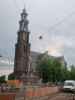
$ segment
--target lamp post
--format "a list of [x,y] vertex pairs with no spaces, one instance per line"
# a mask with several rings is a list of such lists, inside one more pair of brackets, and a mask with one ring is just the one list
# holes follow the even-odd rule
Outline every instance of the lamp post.
[[[0,55],[0,59],[2,57],[1,53]],[[2,72],[0,72],[1,77],[2,76]]]
[[[11,64],[10,59],[11,58],[0,55],[0,58],[5,58],[7,60],[6,63],[7,65],[8,63],[9,74],[10,72],[10,66]],[[1,74],[2,76],[2,73]],[[6,77],[7,77],[7,76],[6,75]]]
[[0,55],[1,58],[3,56],[1,55]]

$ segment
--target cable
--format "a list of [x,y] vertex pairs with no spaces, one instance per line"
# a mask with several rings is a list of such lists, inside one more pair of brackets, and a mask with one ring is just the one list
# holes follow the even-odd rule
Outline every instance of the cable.
[[[75,11],[73,11],[73,12],[67,15],[61,20],[57,22],[57,23],[53,25],[48,29],[50,33],[50,31],[51,31],[64,22],[68,17],[72,17],[75,13]],[[13,2],[17,10],[20,12],[20,10],[17,4],[17,1],[16,0],[12,0],[15,2]],[[21,0],[22,1],[22,5],[23,3],[25,8],[25,5],[26,7],[25,0]],[[16,12],[17,12],[17,11],[16,10]]]
[[61,20],[59,21],[55,24],[50,27],[47,31],[48,32],[50,32],[61,24],[65,21],[67,21],[65,20],[73,16],[74,14],[75,16],[75,11],[73,11],[73,12],[67,15]]
[[61,20],[55,24],[53,25],[49,28],[49,32],[53,29],[57,27],[57,26],[61,24],[67,19],[71,17],[75,14],[75,11],[73,11],[73,12],[67,15]]

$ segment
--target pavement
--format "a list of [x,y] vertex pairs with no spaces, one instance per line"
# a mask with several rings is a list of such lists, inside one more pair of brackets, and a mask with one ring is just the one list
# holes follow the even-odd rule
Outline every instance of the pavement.
[[48,100],[75,100],[75,94],[67,93],[60,93],[52,97],[49,97]]

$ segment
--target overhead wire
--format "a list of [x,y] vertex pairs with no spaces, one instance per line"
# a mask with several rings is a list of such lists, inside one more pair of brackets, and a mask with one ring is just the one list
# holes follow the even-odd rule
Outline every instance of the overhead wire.
[[[66,15],[66,17],[65,15],[63,19],[59,21],[55,24],[54,24],[48,28],[48,26],[46,31],[48,32],[48,33],[55,30],[53,29],[56,29],[55,33],[57,31],[56,27],[57,29],[57,27],[65,22],[67,21],[65,20],[67,20],[74,15],[75,15],[75,11],[72,11],[72,12]],[[46,28],[44,27],[43,25],[44,29]]]
[[[61,19],[63,20],[57,21],[58,22],[48,28],[49,33],[50,32],[57,27],[67,20],[68,18],[73,16],[75,13],[75,11],[73,11],[73,12],[63,17],[65,18]],[[17,0],[13,0],[13,3],[16,9],[16,13],[18,13],[19,12],[20,14],[20,8],[18,7]],[[25,8],[26,6],[25,0],[21,0],[21,1],[24,6]]]
[[73,12],[65,16],[64,17],[63,19],[59,21],[55,24],[50,27],[49,27],[48,31],[49,29],[49,32],[56,28],[57,27],[64,22],[69,18],[73,16],[74,14],[75,16],[75,11],[73,11]]
[[[73,16],[75,13],[75,11],[65,16],[64,17],[63,19],[59,21],[55,24],[49,27],[49,31],[50,31],[55,28],[59,25],[63,23],[67,18]],[[18,5],[17,0],[12,0],[14,5],[16,9],[17,14],[19,11],[20,13],[20,9]],[[20,0],[22,1],[22,5],[23,3],[25,8],[26,5],[25,0]]]

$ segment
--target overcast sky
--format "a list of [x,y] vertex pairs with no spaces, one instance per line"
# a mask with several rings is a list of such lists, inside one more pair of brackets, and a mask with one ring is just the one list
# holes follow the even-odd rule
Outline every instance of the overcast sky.
[[[19,24],[18,23],[20,19],[20,14],[25,5],[28,15],[29,24],[30,36],[31,50],[41,52],[43,52],[47,50],[50,52],[48,53],[56,56],[63,55],[65,56],[65,58],[69,64],[75,64],[75,0],[0,0],[0,53],[4,55],[5,56],[14,56],[15,46],[15,45],[17,38],[17,32],[19,28]],[[40,41],[38,37],[41,35],[43,36],[43,37]]]

